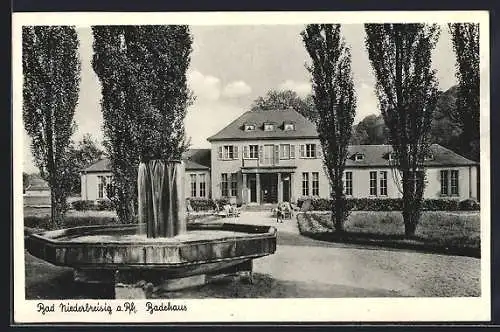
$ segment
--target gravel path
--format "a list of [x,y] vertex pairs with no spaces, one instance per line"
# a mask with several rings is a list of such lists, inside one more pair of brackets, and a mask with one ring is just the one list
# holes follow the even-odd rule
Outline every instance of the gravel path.
[[[254,260],[254,284],[250,285],[239,281],[234,281],[211,284],[198,288],[185,290],[164,295],[169,298],[275,298],[294,297],[298,298],[369,297],[395,297],[399,296],[442,297],[480,296],[480,259],[468,257],[428,254],[399,250],[393,250],[323,242],[304,237],[299,234],[295,219],[278,224],[269,212],[243,212],[239,218],[228,218],[223,221],[249,224],[272,225],[278,228],[278,242],[276,254]],[[25,257],[27,266],[25,283],[27,298],[59,299],[64,298],[82,298],[91,291],[73,287],[71,269],[55,267],[26,253]],[[106,298],[108,293],[100,289],[93,293],[93,298]]]

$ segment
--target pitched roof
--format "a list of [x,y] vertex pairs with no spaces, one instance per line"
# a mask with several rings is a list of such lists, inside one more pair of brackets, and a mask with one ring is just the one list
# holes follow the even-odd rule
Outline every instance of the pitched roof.
[[[391,165],[388,156],[393,150],[391,145],[352,145],[348,147],[348,158],[346,162],[346,167],[387,167]],[[438,144],[432,144],[430,147],[432,158],[424,162],[426,166],[461,166],[478,165],[478,163],[468,159]],[[355,160],[355,154],[363,154],[363,160]]]
[[111,171],[111,163],[109,159],[108,158],[104,158],[100,160],[99,160],[85,169],[84,168],[84,172],[107,172]]
[[188,170],[209,170],[209,167],[200,164],[190,160],[186,160],[185,163],[185,169]]
[[[211,161],[210,158],[210,149],[190,149],[182,156],[185,161],[185,170],[200,170],[209,169]],[[84,172],[88,173],[99,172],[111,172],[111,163],[108,158],[104,158],[85,168]]]
[[[217,133],[207,139],[208,141],[227,140],[267,139],[292,138],[314,138],[318,137],[315,125],[309,120],[293,109],[287,109],[285,110],[260,110],[248,111],[243,114]],[[276,126],[273,131],[263,131],[263,123],[274,123]],[[295,124],[295,130],[291,130],[285,131],[283,127],[283,122],[290,122]],[[248,131],[244,130],[244,124],[254,124],[256,128],[252,131]]]
[[[199,167],[201,166],[208,169],[211,165],[211,149],[188,149],[183,156],[183,158],[186,162],[186,169],[194,169],[196,166],[196,169],[203,169]],[[186,161],[191,161],[189,163]]]

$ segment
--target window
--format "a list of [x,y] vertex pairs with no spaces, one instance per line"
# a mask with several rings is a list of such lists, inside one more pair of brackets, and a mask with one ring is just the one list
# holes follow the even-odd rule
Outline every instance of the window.
[[280,159],[290,159],[290,144],[281,144],[280,147]]
[[264,159],[260,162],[264,165],[271,165],[273,164],[274,154],[274,145],[264,145],[263,158]]
[[387,171],[381,171],[380,174],[380,195],[383,196],[387,196]]
[[102,198],[104,197],[104,193],[105,181],[106,183],[105,177],[101,176],[98,176],[98,198]]
[[450,183],[451,195],[459,195],[459,183],[458,170],[451,170],[450,173]]
[[199,174],[199,196],[202,197],[206,197],[206,183],[205,174]]
[[449,179],[448,174],[448,170],[441,170],[441,195],[448,195],[448,183]]
[[247,156],[251,159],[258,159],[258,145],[250,145],[249,148],[249,156]]
[[345,194],[348,196],[352,196],[353,192],[353,183],[352,172],[348,171],[350,172],[345,172]]
[[227,197],[229,196],[228,187],[228,174],[226,173],[222,173],[221,176],[221,193],[222,197]]
[[110,176],[98,176],[98,198],[100,199],[105,198],[109,198],[113,196],[113,191],[114,189],[112,183],[112,177]]
[[105,190],[104,195],[108,198],[112,198],[114,195],[113,179],[112,176],[108,176],[104,179],[106,179],[104,186]]
[[300,154],[301,158],[316,158],[316,144],[306,144],[300,146]]
[[196,174],[191,174],[190,177],[190,186],[191,192],[190,196],[192,197],[196,197],[197,190],[196,179]]
[[271,123],[264,123],[264,131],[273,131],[274,129],[274,125]]
[[454,196],[458,196],[459,194],[459,171],[457,170],[441,170],[440,174],[441,186],[441,195],[446,196],[450,195]]
[[307,172],[303,172],[305,173],[302,173],[302,195],[305,196],[309,196],[309,175]]
[[231,176],[231,196],[237,196],[237,173],[232,173]]
[[244,126],[244,130],[247,131],[254,131],[255,129],[255,125],[253,124],[245,124]]
[[319,196],[319,173],[317,172],[313,172],[312,175],[312,195],[315,196]]
[[223,148],[224,153],[223,158],[226,159],[234,159],[234,149],[232,145],[228,146],[224,146]]
[[370,174],[370,195],[372,195],[376,196],[377,194],[377,172],[375,171],[371,171]]
[[283,127],[285,131],[288,131],[295,130],[295,125],[292,123],[284,123],[284,127]]
[[360,161],[364,160],[364,155],[360,153],[356,153],[358,154],[355,154],[355,161]]

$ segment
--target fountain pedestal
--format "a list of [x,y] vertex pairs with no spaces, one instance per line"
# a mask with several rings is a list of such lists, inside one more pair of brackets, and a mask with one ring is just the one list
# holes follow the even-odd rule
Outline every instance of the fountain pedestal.
[[206,284],[225,276],[231,275],[251,281],[253,259],[272,254],[276,251],[276,231],[275,227],[224,223],[196,223],[187,225],[187,233],[170,238],[147,238],[136,231],[145,225],[84,226],[31,235],[27,242],[29,253],[55,265],[72,267],[75,271],[75,280],[87,283],[101,282],[114,284],[116,298],[142,298],[150,296],[151,290],[170,291]]
[[224,223],[194,223],[187,226],[184,202],[184,166],[182,162],[154,160],[139,165],[138,180],[139,224],[123,225],[87,226],[71,228],[31,235],[28,241],[28,251],[33,255],[56,265],[67,266],[75,269],[74,278],[76,282],[114,284],[115,298],[146,298],[151,296],[154,291],[172,291],[205,284],[224,276],[230,275],[237,276],[245,275],[248,281],[252,281],[252,260],[276,252],[276,231],[275,227]]

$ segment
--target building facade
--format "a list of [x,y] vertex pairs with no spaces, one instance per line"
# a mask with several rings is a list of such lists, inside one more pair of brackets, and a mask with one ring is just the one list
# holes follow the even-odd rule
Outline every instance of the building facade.
[[[183,157],[183,161],[185,170],[185,193],[186,197],[211,198],[210,187],[210,149],[189,149]],[[108,199],[113,190],[112,186],[113,176],[109,159],[104,158],[91,165],[81,172],[81,200],[93,200]]]
[[[208,138],[211,145],[211,149],[191,149],[183,157],[185,168],[185,196],[192,198],[226,198],[237,204],[257,204],[274,203],[284,201],[295,202],[302,197],[330,197],[330,184],[322,159],[322,151],[315,125],[296,111],[289,109],[280,111],[250,111],[243,114],[214,135]],[[345,196],[355,198],[402,198],[401,177],[395,166],[391,145],[353,145],[348,147],[348,157],[344,174]],[[478,199],[479,164],[467,159],[440,145],[433,144],[425,161],[426,172],[415,181],[426,181],[424,198],[431,199]],[[88,200],[105,199],[111,190],[112,174],[108,159],[102,159],[82,172],[82,199]]]
[[[284,201],[294,202],[300,197],[330,197],[330,186],[326,170],[323,165],[321,145],[314,124],[294,110],[253,111],[247,112],[208,139],[212,146],[211,151],[213,157],[211,165],[212,193],[214,198],[228,197],[233,203],[250,204],[272,203]],[[401,177],[394,164],[391,145],[353,145],[348,147],[348,156],[344,178],[345,193],[347,197],[360,198],[402,198]],[[426,175],[420,179],[427,182],[423,198],[452,198],[457,199],[478,198],[478,164],[459,155],[435,143],[426,161]]]

